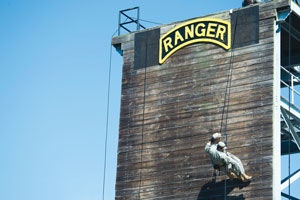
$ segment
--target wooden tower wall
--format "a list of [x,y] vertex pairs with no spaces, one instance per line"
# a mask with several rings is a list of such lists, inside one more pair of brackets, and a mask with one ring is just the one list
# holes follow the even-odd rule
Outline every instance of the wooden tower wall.
[[[143,31],[115,37],[111,43],[123,51],[123,67],[122,90],[117,171],[116,190],[116,200],[155,199],[190,200],[201,199],[231,199],[273,199],[272,184],[273,180],[273,90],[274,42],[276,7],[286,5],[286,0],[237,9],[233,13],[227,12],[219,13],[208,17],[231,21],[232,27],[232,39],[234,48],[228,51],[214,44],[206,43],[199,43],[187,46],[177,51],[160,66],[157,61],[158,43],[158,38],[181,22]],[[227,126],[227,137],[228,151],[236,155],[241,159],[247,173],[253,176],[253,180],[249,184],[230,180],[222,173],[214,179],[212,167],[209,156],[204,150],[205,145],[208,141],[212,133],[220,131],[221,125],[223,129]],[[229,99],[229,106],[225,105],[226,94]]]

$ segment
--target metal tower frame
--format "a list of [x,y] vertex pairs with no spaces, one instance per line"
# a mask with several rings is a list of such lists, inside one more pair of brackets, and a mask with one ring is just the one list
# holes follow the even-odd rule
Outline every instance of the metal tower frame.
[[[300,91],[295,90],[295,86],[300,84],[300,63],[299,58],[295,55],[299,52],[298,45],[294,45],[290,42],[293,41],[300,44],[300,29],[295,24],[300,22],[300,8],[297,1],[292,1],[290,8],[282,11],[278,11],[277,22],[280,28],[281,46],[280,65],[281,63],[281,77],[280,84],[282,89],[286,89],[288,91],[288,95],[287,99],[282,93],[281,96],[280,106],[281,124],[281,155],[286,155],[294,153],[300,153],[300,102],[295,102],[295,96],[300,99]],[[281,181],[281,191],[290,186],[294,182],[300,178],[300,168],[286,177]],[[281,196],[293,200],[299,200],[299,199],[283,192],[281,192]],[[288,42],[285,44],[281,43]]]
[[[133,7],[135,8],[131,8],[119,11],[119,18],[118,31],[118,35],[122,34],[121,33],[121,28],[125,30],[130,33],[134,31],[137,31],[141,29],[139,28],[147,29],[142,25],[140,23],[140,11],[139,7]],[[135,30],[131,30],[128,26],[131,24],[136,24],[136,28]],[[136,11],[136,17],[133,17],[129,16],[129,12],[131,12],[132,11]],[[125,19],[122,23],[122,20],[125,16]]]

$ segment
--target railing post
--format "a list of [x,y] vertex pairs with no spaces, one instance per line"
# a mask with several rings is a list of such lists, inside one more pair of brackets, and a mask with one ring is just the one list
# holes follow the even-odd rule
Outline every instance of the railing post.
[[137,30],[140,30],[140,11],[138,6],[137,9]]
[[290,88],[291,92],[291,103],[294,104],[294,78],[292,73],[291,75],[291,90]]

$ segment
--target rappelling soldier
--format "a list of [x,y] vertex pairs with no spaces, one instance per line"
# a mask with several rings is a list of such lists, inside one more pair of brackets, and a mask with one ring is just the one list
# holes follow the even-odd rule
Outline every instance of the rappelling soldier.
[[226,172],[229,178],[233,179],[235,178],[239,179],[243,181],[247,181],[251,180],[252,177],[246,174],[242,163],[240,159],[234,155],[226,151],[227,148],[224,142],[220,141],[217,146],[217,151],[220,152],[221,156],[220,156],[226,166]]
[[242,163],[239,158],[230,153],[225,151],[226,150],[226,146],[224,142],[220,141],[221,139],[221,134],[219,133],[214,133],[211,138],[209,142],[207,143],[205,147],[205,151],[210,155],[211,161],[215,170],[224,171],[230,179],[234,179],[235,178],[239,179],[243,181],[247,181],[251,180],[252,177],[247,175],[242,164]]

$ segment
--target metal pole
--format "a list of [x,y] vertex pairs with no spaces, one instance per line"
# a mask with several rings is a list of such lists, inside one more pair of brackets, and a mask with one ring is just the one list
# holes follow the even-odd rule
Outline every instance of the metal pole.
[[292,73],[291,76],[291,103],[294,104],[294,78]]
[[118,36],[120,36],[120,28],[121,24],[120,26],[121,22],[121,10],[119,13],[118,27]]
[[137,30],[140,30],[140,14],[139,7],[137,7]]

